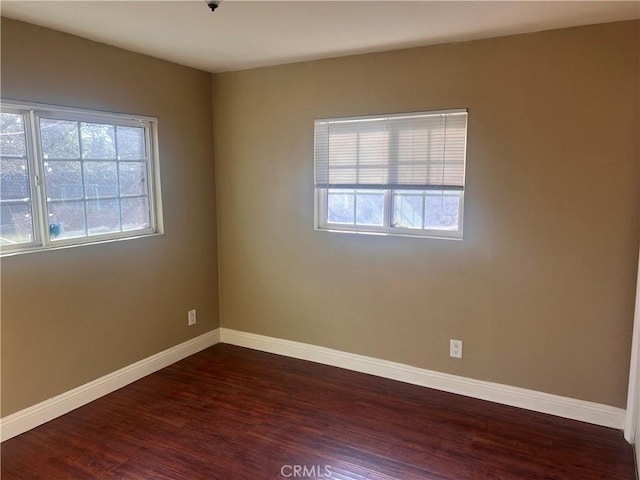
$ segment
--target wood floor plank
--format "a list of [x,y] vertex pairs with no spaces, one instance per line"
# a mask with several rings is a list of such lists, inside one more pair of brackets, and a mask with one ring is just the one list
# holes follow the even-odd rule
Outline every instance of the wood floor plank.
[[620,431],[486,402],[300,360],[219,344],[2,444],[0,472],[3,480],[28,479],[64,480],[68,479],[267,480],[303,478],[354,480],[635,480],[633,453]]

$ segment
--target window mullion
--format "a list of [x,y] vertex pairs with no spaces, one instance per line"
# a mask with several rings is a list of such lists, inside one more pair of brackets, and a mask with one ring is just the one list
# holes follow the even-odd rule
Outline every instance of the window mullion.
[[392,207],[393,209],[392,200],[392,196],[393,197],[391,189],[384,189],[384,197],[383,220],[383,224],[384,228],[391,229],[392,227]]
[[39,136],[39,120],[36,115],[34,110],[30,110],[27,130],[29,147],[32,152],[30,163],[30,168],[33,168],[34,175],[30,175],[30,179],[33,190],[32,193],[32,213],[34,234],[37,238],[39,245],[44,246],[48,244],[48,230],[44,225],[48,225],[47,216],[45,184],[43,158]]
[[[398,166],[399,144],[399,133],[397,129],[394,128],[389,131],[389,142],[387,155],[388,183],[394,185],[398,184]],[[392,209],[393,193],[391,189],[385,189],[384,212],[384,224],[385,228],[391,229],[393,221],[393,211]]]
[[357,225],[357,204],[358,190],[353,189],[353,225]]

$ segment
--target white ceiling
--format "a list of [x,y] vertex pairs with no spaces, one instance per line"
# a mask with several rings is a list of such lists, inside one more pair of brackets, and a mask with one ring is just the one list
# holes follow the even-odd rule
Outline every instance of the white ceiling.
[[97,41],[212,72],[239,70],[262,66],[457,41],[640,18],[640,1],[372,1],[268,1],[224,0],[213,14],[204,0],[154,1],[1,1],[1,15],[52,28]]

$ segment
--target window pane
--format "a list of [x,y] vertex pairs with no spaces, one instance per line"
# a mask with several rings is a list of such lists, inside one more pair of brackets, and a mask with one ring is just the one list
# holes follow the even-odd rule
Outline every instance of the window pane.
[[459,221],[460,193],[456,193],[435,191],[427,191],[425,197],[425,229],[448,230],[458,230]]
[[33,234],[31,205],[27,203],[22,204],[2,205],[0,209],[0,245],[9,245],[21,243],[27,243],[33,241]]
[[394,191],[394,206],[392,223],[394,227],[416,229],[423,229],[423,197],[422,192],[402,191]]
[[43,155],[45,159],[76,159],[80,157],[79,152],[79,144],[77,123],[73,121],[68,121],[44,118],[40,120],[40,126],[42,149]]
[[112,199],[110,200],[104,200],[88,201],[86,206],[87,208],[87,223],[89,235],[93,235],[109,233],[120,232],[120,215],[118,199]]
[[16,200],[14,199],[26,200],[30,199],[30,192],[29,173],[26,159],[14,159],[2,158],[0,161],[0,198],[3,200]]
[[140,162],[128,162],[119,164],[120,191],[121,195],[139,195],[148,193],[147,184],[146,163]]
[[49,230],[51,239],[55,240],[78,237],[86,236],[85,225],[84,208],[82,200],[72,202],[48,202],[47,206],[49,217]]
[[356,195],[356,224],[361,225],[383,226],[384,206],[384,193],[381,191],[358,191]]
[[84,163],[84,180],[85,196],[89,198],[114,197],[118,195],[117,166],[117,162],[97,162],[89,161]]
[[122,222],[123,230],[134,230],[148,228],[151,226],[149,216],[149,209],[148,200],[145,196],[140,198],[121,198]]
[[129,127],[117,126],[117,137],[118,159],[125,160],[141,160],[146,158],[144,129],[136,127]]
[[81,176],[81,165],[79,161],[49,161],[44,163],[45,169],[45,180],[48,200],[60,200],[81,199],[83,195]]
[[339,191],[329,191],[327,196],[328,222],[331,223],[354,224],[354,192],[346,193]]
[[29,166],[27,160],[26,135],[23,114],[1,113],[0,142],[0,192],[0,199],[2,203],[0,210],[0,245],[12,245],[32,242],[34,238],[33,217],[31,199],[31,189],[29,173]]
[[4,156],[26,156],[26,143],[25,136],[24,117],[20,114],[1,113],[0,146],[0,154]]
[[82,158],[87,159],[115,159],[115,130],[114,125],[93,123],[87,123],[83,122],[80,127],[82,143]]

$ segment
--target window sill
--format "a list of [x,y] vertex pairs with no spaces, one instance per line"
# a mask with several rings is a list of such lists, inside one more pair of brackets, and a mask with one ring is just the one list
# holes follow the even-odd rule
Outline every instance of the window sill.
[[0,252],[0,258],[4,258],[21,255],[28,254],[46,252],[66,249],[97,245],[118,242],[134,240],[145,238],[160,236],[164,235],[164,232],[155,232],[151,233],[146,233],[138,235],[118,238],[97,239],[94,241],[80,243],[31,247],[18,250],[13,250]]
[[314,230],[322,232],[337,233],[361,235],[369,235],[391,237],[403,237],[442,240],[463,241],[462,232],[456,232],[455,236],[436,233],[433,231],[414,233],[409,230],[402,229],[384,230],[373,230],[361,229],[359,230],[343,228],[331,226],[316,226]]

